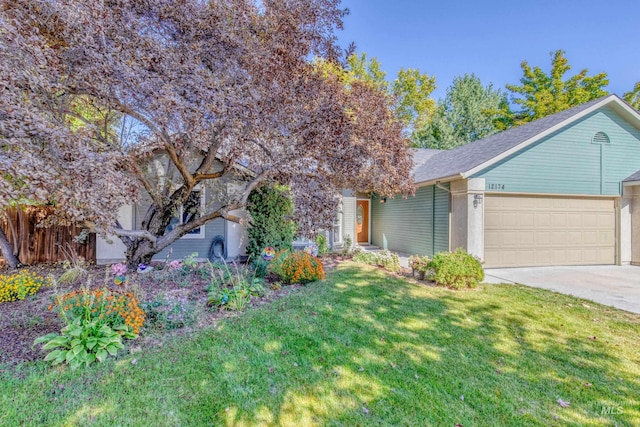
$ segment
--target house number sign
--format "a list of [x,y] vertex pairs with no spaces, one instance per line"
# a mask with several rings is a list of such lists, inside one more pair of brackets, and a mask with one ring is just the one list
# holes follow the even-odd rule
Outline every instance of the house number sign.
[[501,183],[489,183],[491,184],[487,184],[487,190],[504,190],[505,188],[505,184]]

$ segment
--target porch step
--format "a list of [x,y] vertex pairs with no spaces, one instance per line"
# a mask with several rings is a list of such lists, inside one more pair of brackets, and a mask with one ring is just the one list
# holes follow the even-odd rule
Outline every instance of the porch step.
[[359,248],[367,252],[375,252],[380,251],[383,249],[378,246],[367,244],[358,244]]

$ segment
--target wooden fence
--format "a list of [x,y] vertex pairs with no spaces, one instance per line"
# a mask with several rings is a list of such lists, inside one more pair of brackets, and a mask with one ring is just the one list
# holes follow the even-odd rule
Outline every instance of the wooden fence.
[[[67,259],[65,252],[69,254],[69,248],[89,262],[96,262],[96,237],[94,233],[89,234],[83,242],[77,242],[73,239],[81,233],[82,229],[74,226],[61,226],[41,227],[37,226],[48,216],[49,209],[45,207],[30,207],[8,209],[5,213],[6,217],[0,216],[0,225],[12,245],[19,248],[19,257],[22,264],[32,265],[38,263],[54,263]],[[0,264],[5,262],[0,253]]]

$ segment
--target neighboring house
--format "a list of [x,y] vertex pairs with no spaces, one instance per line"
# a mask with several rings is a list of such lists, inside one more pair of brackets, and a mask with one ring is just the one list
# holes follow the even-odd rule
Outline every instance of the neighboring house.
[[485,267],[541,266],[545,265],[640,264],[640,115],[617,96],[611,95],[451,150],[419,150],[415,155],[414,179],[417,187],[416,196],[407,198],[356,200],[365,229],[356,240],[399,252],[428,255],[461,247],[483,260]]

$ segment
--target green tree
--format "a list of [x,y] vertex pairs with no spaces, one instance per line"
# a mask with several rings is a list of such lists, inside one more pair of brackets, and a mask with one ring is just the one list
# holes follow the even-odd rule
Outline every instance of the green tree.
[[346,66],[342,69],[338,64],[327,62],[315,62],[318,66],[325,70],[325,73],[331,73],[338,76],[343,83],[348,86],[352,85],[355,80],[372,86],[378,90],[385,92],[392,98],[392,106],[398,119],[402,121],[406,135],[412,135],[416,130],[425,126],[429,121],[436,107],[435,100],[430,96],[436,87],[435,77],[430,77],[427,73],[422,73],[417,69],[407,69],[401,68],[393,82],[386,80],[387,73],[382,70],[381,64],[376,57],[368,58],[365,52],[358,54],[353,54],[348,57]]
[[639,111],[640,111],[640,81],[635,84],[635,85],[633,90],[624,94],[624,100],[630,104],[633,108]]
[[483,86],[481,80],[473,74],[467,74],[455,78],[452,85],[448,88],[445,99],[439,102],[437,108],[430,122],[416,132],[413,139],[413,145],[419,147],[441,149],[450,149],[490,135],[504,129],[509,126],[510,113],[506,95],[499,90],[494,89],[492,85]]
[[249,197],[247,207],[251,217],[248,229],[248,235],[247,254],[252,257],[259,257],[263,249],[268,246],[274,247],[276,250],[291,249],[293,240],[296,230],[296,224],[290,218],[294,211],[290,193],[287,189],[281,186],[265,186],[253,190]]
[[548,75],[539,67],[531,68],[527,61],[522,61],[521,66],[524,76],[520,79],[521,85],[506,85],[507,89],[512,92],[512,102],[521,106],[521,110],[515,113],[515,125],[526,123],[573,107],[609,94],[604,88],[609,82],[607,76],[604,72],[591,76],[587,76],[588,70],[584,69],[574,76],[565,79],[565,75],[571,68],[563,50],[558,50],[551,53],[551,70]]

